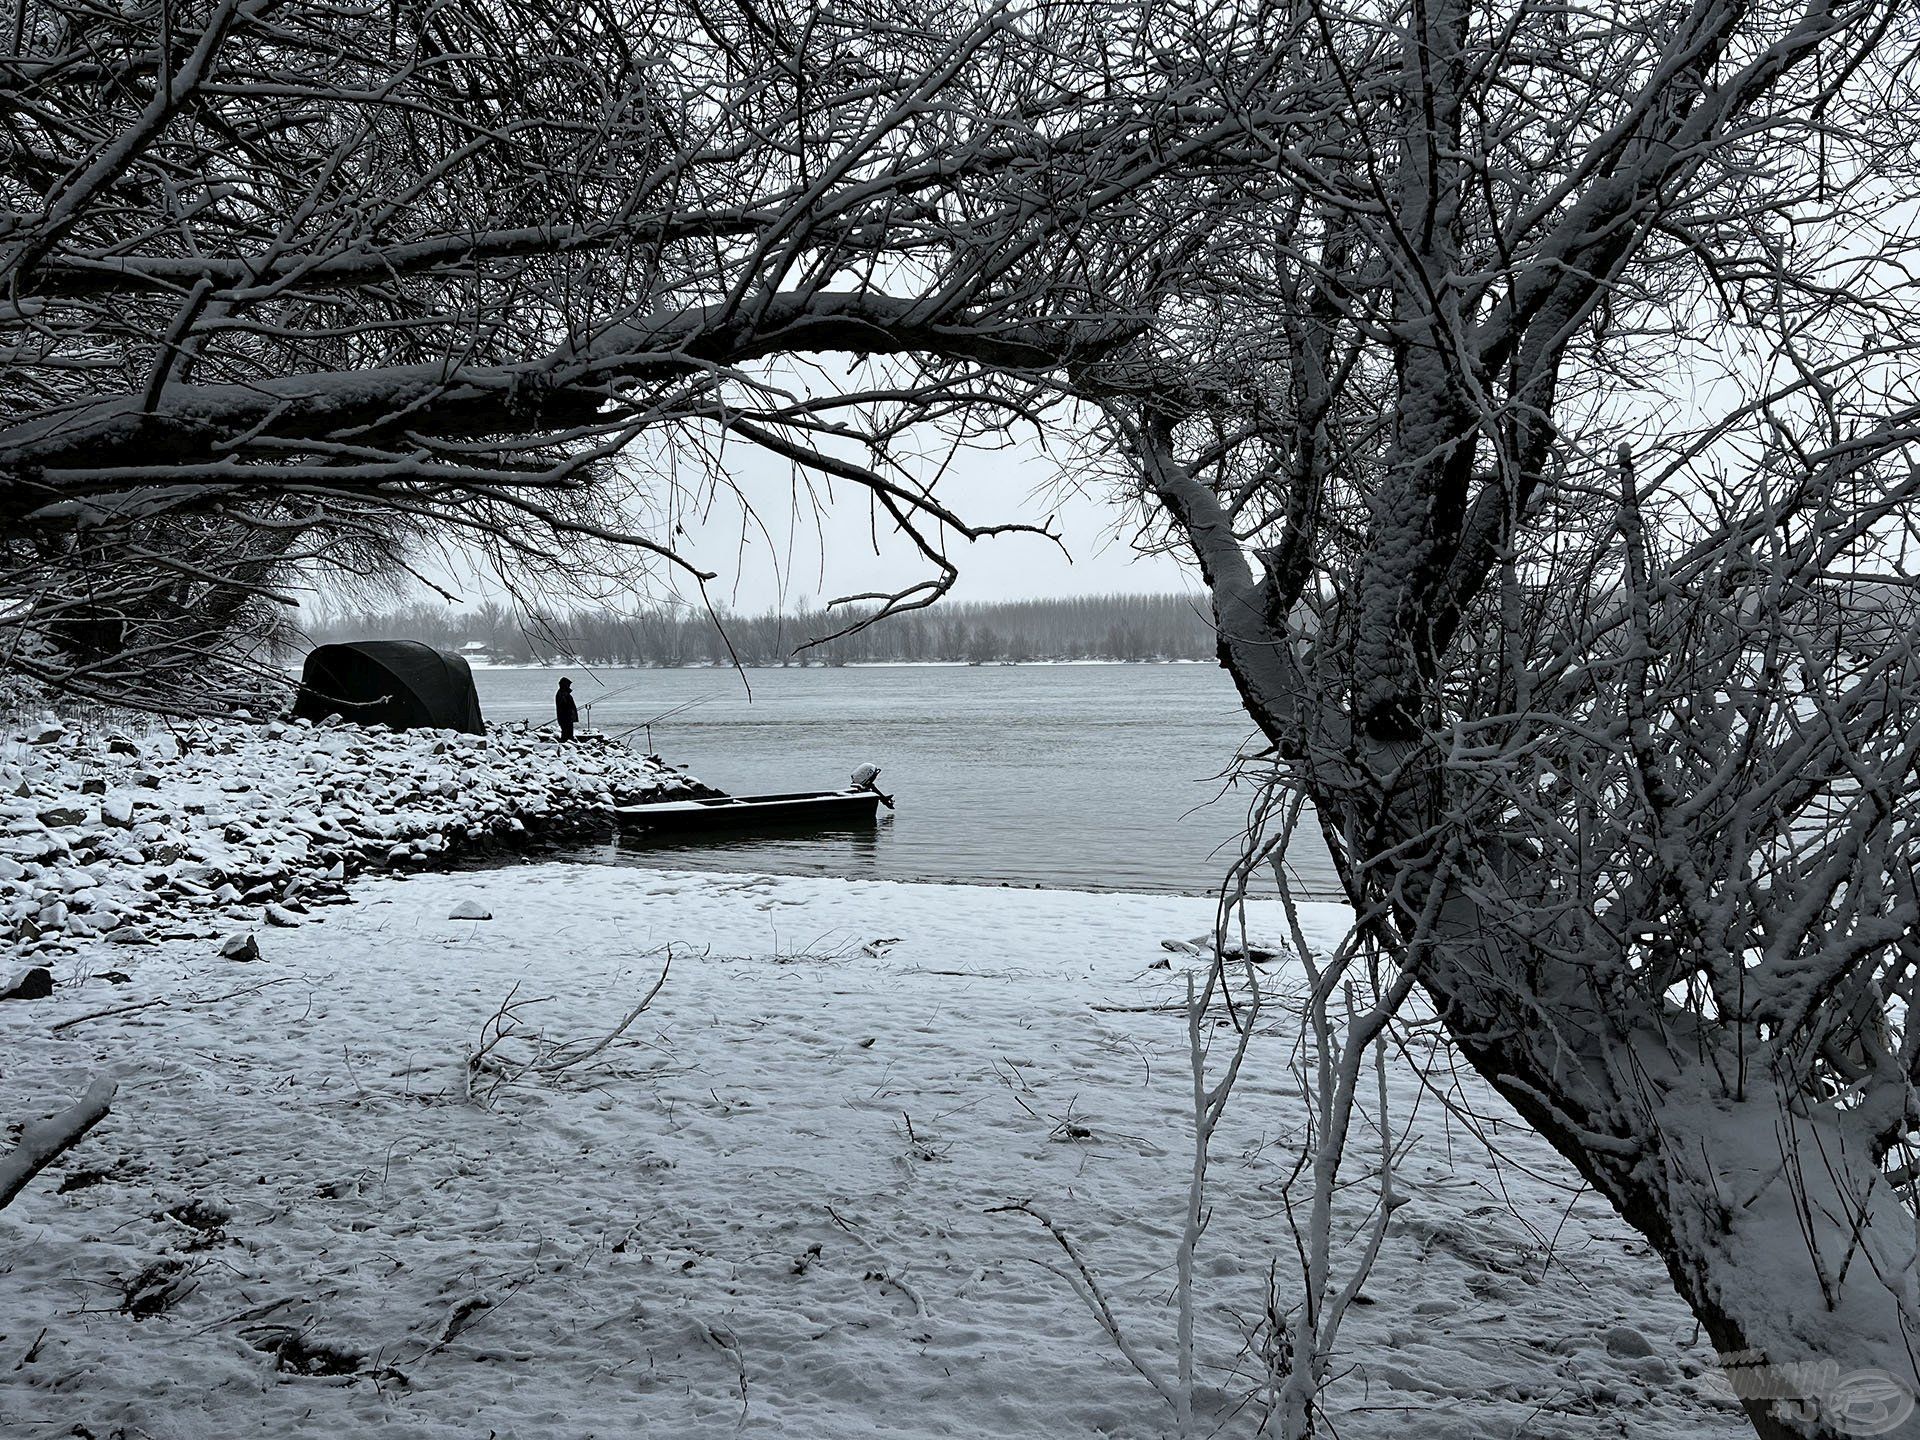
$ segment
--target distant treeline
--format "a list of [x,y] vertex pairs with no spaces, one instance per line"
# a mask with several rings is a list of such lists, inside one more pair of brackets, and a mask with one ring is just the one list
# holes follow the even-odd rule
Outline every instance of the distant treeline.
[[713,616],[697,609],[659,607],[633,612],[588,609],[563,616],[528,616],[495,604],[464,612],[420,603],[389,612],[352,614],[316,625],[310,631],[315,644],[362,638],[408,638],[513,664],[569,659],[593,664],[663,666],[740,663],[752,667],[929,661],[988,663],[1076,660],[1142,661],[1213,658],[1216,640],[1203,603],[1183,596],[1114,595],[995,603],[950,603],[887,618],[857,633],[808,647],[805,643],[843,627],[854,617],[844,610]]

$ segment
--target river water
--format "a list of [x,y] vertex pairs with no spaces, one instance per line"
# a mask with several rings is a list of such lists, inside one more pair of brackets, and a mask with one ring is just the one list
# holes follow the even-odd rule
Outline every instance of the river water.
[[[1242,841],[1258,762],[1234,775],[1235,756],[1260,749],[1229,678],[1212,664],[796,667],[739,673],[716,669],[484,669],[474,675],[488,719],[552,721],[556,679],[567,674],[593,728],[628,737],[653,749],[707,783],[737,794],[840,788],[860,762],[876,764],[899,809],[870,831],[607,846],[582,858],[647,865],[1083,889],[1199,893],[1215,890]],[[1302,895],[1333,895],[1335,878],[1318,837],[1304,837],[1289,856]]]

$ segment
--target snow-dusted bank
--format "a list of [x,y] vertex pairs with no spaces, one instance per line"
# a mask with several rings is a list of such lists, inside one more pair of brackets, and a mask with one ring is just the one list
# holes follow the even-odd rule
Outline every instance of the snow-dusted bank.
[[[1028,1200],[1061,1227],[1105,1285],[1134,1346],[1163,1366],[1172,1343],[1171,1268],[1187,1191],[1191,1090],[1180,1001],[1189,957],[1158,945],[1210,927],[1206,900],[646,871],[550,863],[357,884],[353,904],[262,935],[259,960],[235,965],[204,941],[165,941],[131,955],[95,940],[63,960],[51,998],[0,1005],[8,1114],[50,1111],[105,1075],[121,1086],[109,1117],[0,1216],[0,1428],[24,1435],[550,1437],[1158,1436],[1169,1432],[1167,1408],[1119,1357],[1059,1273],[1066,1259],[1035,1220],[997,1207]],[[1352,1367],[1335,1387],[1341,1437],[1736,1437],[1745,1428],[1653,1255],[1473,1078],[1437,1068],[1444,1109],[1404,1056],[1393,1063],[1393,1109],[1415,1125],[1398,1169],[1410,1201],[1345,1333]],[[1256,1434],[1270,1262],[1285,1304],[1293,1253],[1278,1187],[1292,1165],[1301,1117],[1286,1025],[1259,1033],[1215,1148],[1198,1274],[1199,1434]],[[546,1074],[523,1067],[556,1043],[607,1035],[657,979],[670,946],[672,968],[649,1010],[613,1045]],[[1345,913],[1323,906],[1306,918],[1321,943],[1341,930]],[[90,979],[107,958],[131,956],[129,984]],[[524,1031],[493,1045],[508,1000]],[[1281,927],[1256,906],[1256,939]]]
[[495,726],[486,736],[295,722],[205,722],[144,733],[49,719],[16,732],[0,751],[0,941],[24,956],[73,950],[93,937],[140,945],[164,937],[239,932],[258,924],[294,925],[313,905],[341,902],[345,880],[367,868],[428,867],[476,847],[513,844],[533,832],[554,834],[603,817],[608,806],[684,793],[693,781],[621,745],[586,743],[563,746],[523,725]]

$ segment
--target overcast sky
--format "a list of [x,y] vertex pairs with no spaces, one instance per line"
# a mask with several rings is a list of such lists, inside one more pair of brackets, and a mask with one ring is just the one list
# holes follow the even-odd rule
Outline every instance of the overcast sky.
[[[1105,593],[1162,593],[1189,588],[1180,567],[1169,558],[1135,553],[1128,507],[1059,486],[1054,468],[1028,451],[961,453],[940,481],[938,493],[949,508],[972,524],[1052,521],[1065,548],[1036,535],[1012,534],[971,542],[958,538],[950,552],[961,572],[954,599],[983,601]],[[825,515],[794,514],[790,474],[784,463],[741,447],[732,475],[747,491],[767,533],[743,524],[739,505],[719,505],[703,523],[690,523],[683,541],[694,560],[723,577],[713,585],[715,595],[741,610],[792,608],[863,590],[896,590],[937,573],[880,511],[872,521],[865,496],[852,485],[838,485]]]
[[[728,473],[754,509],[758,523],[746,519],[738,499],[724,497],[703,514],[678,517],[686,530],[674,541],[691,560],[720,576],[710,587],[713,601],[747,613],[812,606],[837,596],[873,590],[893,591],[937,573],[880,513],[871,525],[865,495],[851,484],[837,485],[825,514],[795,513],[791,472],[785,463],[743,444],[726,451]],[[937,490],[947,507],[973,524],[1053,521],[1066,549],[1037,536],[1017,533],[974,542],[957,540],[951,552],[961,571],[952,599],[986,601],[1112,593],[1163,593],[1195,591],[1197,586],[1170,557],[1137,555],[1133,545],[1134,512],[1117,502],[1063,488],[1056,468],[1031,447],[1003,452],[964,452],[954,458]],[[482,566],[452,557],[440,563],[422,563],[422,573],[456,593],[461,609],[508,597]],[[640,590],[636,602],[670,598],[663,586]],[[409,600],[434,599],[427,586],[409,593]],[[318,609],[355,608],[330,603],[323,595]],[[684,596],[697,597],[697,588],[682,586]]]

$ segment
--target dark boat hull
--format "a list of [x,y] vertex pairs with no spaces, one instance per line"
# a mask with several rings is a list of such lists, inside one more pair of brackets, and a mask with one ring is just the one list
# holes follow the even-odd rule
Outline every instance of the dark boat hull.
[[855,790],[714,798],[617,807],[615,814],[621,829],[660,835],[726,831],[784,830],[872,825],[876,820],[879,795],[869,790]]

